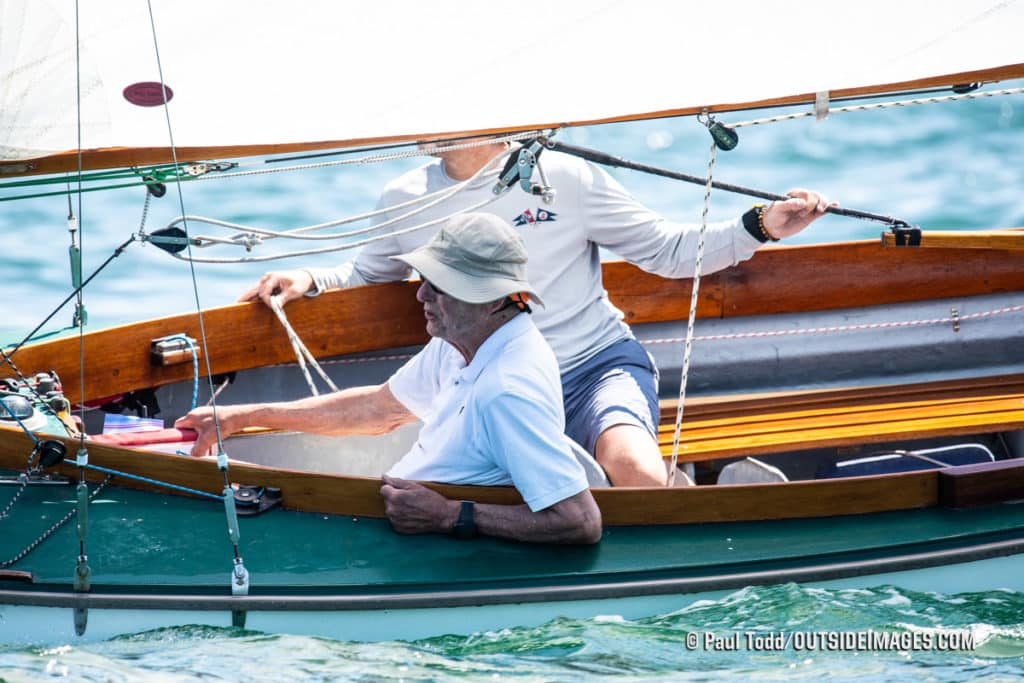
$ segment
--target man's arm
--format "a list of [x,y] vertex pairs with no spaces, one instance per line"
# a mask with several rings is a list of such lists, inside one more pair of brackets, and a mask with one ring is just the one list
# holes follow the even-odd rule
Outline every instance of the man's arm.
[[[601,513],[588,488],[542,510],[532,512],[527,505],[503,505],[474,503],[474,519],[478,532],[482,534],[528,542],[593,544],[600,540],[602,533]],[[417,483],[385,476],[381,492],[385,502],[385,511],[395,530],[401,533],[451,533],[460,513],[460,501],[451,500],[428,488]]]
[[212,407],[197,408],[175,421],[175,427],[196,429],[198,435],[191,454],[197,456],[206,455],[217,442],[217,423],[222,437],[252,426],[336,436],[359,434],[384,434],[417,419],[392,393],[387,383],[375,386],[354,387],[330,394],[286,402],[218,406],[215,413]]
[[[670,278],[691,277],[695,271],[697,247],[700,239],[699,224],[678,223],[667,220],[641,204],[607,173],[586,163],[580,167],[581,209],[588,239],[649,272]],[[747,232],[740,218],[727,221],[709,223],[705,232],[702,271],[706,274],[734,265],[751,257],[766,239]],[[788,193],[793,199],[769,204],[764,217],[765,226],[772,238],[784,238],[798,233],[824,214],[829,202],[817,192],[797,188]]]

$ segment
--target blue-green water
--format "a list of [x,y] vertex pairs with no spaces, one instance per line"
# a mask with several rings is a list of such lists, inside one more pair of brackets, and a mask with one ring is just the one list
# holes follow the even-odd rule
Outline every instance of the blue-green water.
[[[407,643],[362,644],[325,639],[201,628],[184,628],[132,635],[100,644],[43,649],[0,646],[0,679],[8,681],[65,680],[108,681],[247,680],[478,680],[571,681],[628,677],[651,680],[729,680],[1016,681],[1024,677],[1024,595],[1001,592],[960,596],[952,584],[945,595],[918,594],[890,586],[867,591],[824,591],[788,586],[742,590],[721,600],[642,620],[561,620],[539,627]],[[892,215],[933,230],[1024,226],[1024,96],[837,115],[819,123],[806,119],[742,129],[740,147],[717,156],[715,179],[780,192],[799,186],[818,188],[846,206]],[[151,204],[146,229],[157,229],[182,212],[279,229],[317,223],[370,210],[383,183],[418,160],[188,183]],[[5,275],[0,342],[18,342],[70,292],[66,198],[58,197],[0,203],[0,229],[6,240],[0,257]],[[151,246],[132,244],[85,291],[91,328],[195,309],[192,269]],[[691,118],[597,127],[563,133],[564,140],[700,176],[707,170],[709,137]],[[726,644],[733,635],[865,631],[934,634],[951,630],[972,640],[969,649],[795,651],[686,649],[688,634],[717,636]],[[74,209],[81,219],[86,275],[140,227],[144,191],[136,188],[87,195]],[[351,257],[347,252],[268,264],[198,265],[195,274],[202,306],[227,305],[266,269],[327,264]],[[613,171],[643,202],[678,220],[699,221],[703,189],[632,172]],[[877,237],[881,226],[829,215],[792,241],[801,243]],[[752,199],[714,192],[710,217],[718,220],[744,211]],[[71,323],[71,309],[63,309],[46,329],[53,330]],[[764,112],[722,117],[734,121],[762,117]],[[203,226],[198,232],[223,235]]]
[[[870,590],[818,590],[787,585],[741,590],[717,601],[699,602],[679,612],[633,621],[608,617],[592,620],[558,619],[537,628],[514,628],[462,637],[448,636],[419,641],[364,644],[313,637],[263,634],[229,629],[186,627],[135,634],[92,645],[33,648],[0,648],[0,679],[13,682],[54,680],[95,681],[289,680],[294,681],[567,681],[616,679],[698,681],[813,680],[890,682],[911,681],[1019,681],[1024,673],[1024,594],[1002,592],[949,596],[915,593],[886,585]],[[864,647],[842,637],[876,637],[881,645]],[[823,639],[818,645],[793,635],[813,634]],[[777,650],[772,647],[789,636],[789,648]]]

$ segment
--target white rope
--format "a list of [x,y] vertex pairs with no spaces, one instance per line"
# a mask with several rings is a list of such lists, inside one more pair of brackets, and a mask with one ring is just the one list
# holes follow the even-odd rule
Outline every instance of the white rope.
[[222,264],[227,263],[248,263],[263,262],[293,257],[336,252],[356,248],[371,243],[421,230],[443,222],[463,213],[475,211],[497,200],[498,194],[446,216],[404,229],[336,246],[274,254],[263,256],[250,256],[234,258],[190,257],[183,257],[180,253],[172,255],[181,260],[189,260],[193,262]]
[[717,147],[714,141],[710,147],[710,154],[703,208],[692,282],[692,289],[686,336],[684,340],[684,352],[681,371],[680,388],[674,432],[672,453],[666,485],[670,487],[674,487],[679,451],[679,443],[692,346],[704,249],[713,173]]
[[[457,185],[430,195],[436,198],[429,203],[387,221],[364,228],[325,236],[309,236],[296,233],[320,229],[391,211],[396,207],[389,207],[354,218],[280,232],[252,228],[210,219],[198,218],[203,222],[223,225],[237,229],[247,229],[251,232],[294,239],[315,240],[329,240],[346,239],[353,236],[383,229],[435,206],[449,199],[491,171],[506,155],[498,155],[468,179]],[[199,257],[192,255],[172,254],[175,258],[203,263],[239,263],[262,262],[292,257],[337,252],[360,247],[370,243],[421,230],[446,221],[457,215],[478,210],[501,198],[501,194],[491,194],[486,199],[442,217],[395,231],[330,247],[286,252],[261,256],[250,256],[230,258]],[[237,241],[198,236],[193,239],[213,242],[239,244]],[[418,203],[423,199],[416,199],[396,206],[401,208]],[[196,217],[180,217],[174,221],[183,220],[196,220]]]
[[271,299],[271,307],[287,333],[288,338],[296,354],[296,358],[311,391],[314,396],[318,396],[319,392],[307,368],[307,360],[325,383],[330,387],[333,392],[338,392],[338,388],[324,371],[294,330],[287,318],[281,304],[279,295],[273,295]]
[[[824,327],[804,328],[784,330],[760,331],[697,336],[693,337],[692,341],[715,341],[751,338],[817,334],[897,328],[961,323],[965,321],[1024,311],[1024,305],[1016,305],[969,314],[939,318],[902,321],[893,321]],[[685,337],[642,340],[642,344],[651,344],[678,343],[686,341]]]
[[[911,106],[921,104],[929,104],[968,99],[976,99],[1024,93],[1024,88],[1014,88],[994,91],[937,97],[931,97],[891,102],[885,102],[846,106],[828,110],[830,114],[873,110],[887,108]],[[730,128],[736,128],[797,119],[816,115],[815,111],[810,111],[726,124]]]
[[[268,239],[276,236],[297,239],[336,239],[365,233],[383,228],[418,213],[447,199],[492,170],[503,156],[499,156],[489,162],[472,176],[466,180],[435,192],[416,197],[405,202],[346,218],[282,231],[269,230],[201,216],[179,216],[168,223],[166,227],[170,228],[187,221],[198,222],[242,232],[225,239],[199,235],[195,239],[209,242],[230,243],[238,243],[240,238],[253,234],[265,235]],[[305,233],[361,221],[414,206],[429,201],[431,202],[420,209],[406,213],[392,220],[361,229],[326,236],[308,237]],[[470,145],[462,145],[457,148],[467,147]]]

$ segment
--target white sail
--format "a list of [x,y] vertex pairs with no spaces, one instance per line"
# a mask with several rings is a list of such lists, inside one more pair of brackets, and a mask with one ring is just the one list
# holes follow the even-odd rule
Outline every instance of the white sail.
[[[1024,23],[1024,2],[1017,0],[867,0],[810,4],[773,0],[707,3],[647,0],[521,0],[514,2],[376,0],[372,2],[215,0],[80,0],[77,9],[74,0],[5,0],[0,3],[0,161],[22,161],[75,150],[185,148],[236,157],[255,145],[341,145],[385,139],[414,139],[437,134],[521,128],[642,116],[884,84],[897,84],[1001,68],[1006,76],[1024,76],[1024,45],[1017,34]],[[172,94],[165,112],[157,85],[148,90],[151,106],[141,106],[124,93],[132,85],[164,81]],[[110,165],[90,159],[85,166]],[[121,155],[122,165],[138,161]]]

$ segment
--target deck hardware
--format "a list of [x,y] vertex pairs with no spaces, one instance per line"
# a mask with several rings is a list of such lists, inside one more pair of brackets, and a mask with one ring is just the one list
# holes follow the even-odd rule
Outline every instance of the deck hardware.
[[144,181],[148,194],[154,197],[159,198],[163,197],[166,194],[167,188],[166,184],[159,182],[152,176],[143,176],[142,180]]
[[84,607],[74,607],[74,623],[76,635],[83,636],[86,632],[88,620],[88,610]]
[[[77,487],[76,525],[79,542],[79,553],[75,569],[74,580],[74,591],[80,593],[89,592],[91,588],[91,571],[85,549],[85,544],[88,528],[88,510],[90,498],[87,485],[84,481],[80,481]],[[88,621],[88,613],[86,607],[75,607],[74,612],[74,623],[76,635],[81,636],[85,634]],[[84,448],[79,451],[79,466],[81,466],[81,456],[85,452]]]
[[233,169],[238,167],[238,163],[234,162],[200,162],[198,163],[190,164],[183,167],[184,173],[189,176],[196,177],[204,175],[213,172],[222,172]]
[[189,238],[184,230],[176,227],[169,227],[154,231],[140,238],[150,242],[159,248],[169,253],[174,254],[181,252],[189,245],[196,246],[201,246],[200,240]]
[[48,439],[37,444],[36,449],[39,453],[40,468],[46,469],[63,462],[67,452],[67,447],[63,442],[53,439]]
[[551,203],[555,197],[554,189],[542,183],[536,183],[532,181],[533,170],[537,165],[539,156],[545,147],[543,138],[536,138],[531,140],[524,141],[518,152],[510,155],[499,177],[493,188],[493,194],[498,195],[503,193],[514,183],[518,181],[522,189],[529,194],[541,196],[545,203]]
[[720,122],[705,111],[697,116],[697,121],[707,127],[715,145],[719,149],[725,151],[729,151],[735,148],[738,144],[738,134],[735,129]]
[[957,308],[950,308],[953,325],[953,330],[955,333],[960,331],[960,319],[959,312]]
[[31,163],[16,163],[12,164],[6,164],[0,165],[0,175],[9,174],[20,174],[27,173],[36,169],[36,165]]
[[980,88],[982,84],[979,82],[971,82],[973,83],[957,84],[951,87],[952,91],[956,94],[964,94],[969,93]]
[[896,246],[920,246],[922,234],[920,227],[914,226],[902,222],[898,223],[894,223],[889,227],[895,238],[895,242]]
[[254,516],[279,506],[282,500],[281,489],[277,487],[263,486],[252,486],[233,484],[236,514],[241,517]]
[[150,357],[151,365],[160,367],[193,362],[193,352],[200,355],[200,348],[197,343],[196,339],[183,334],[177,334],[150,340]]

